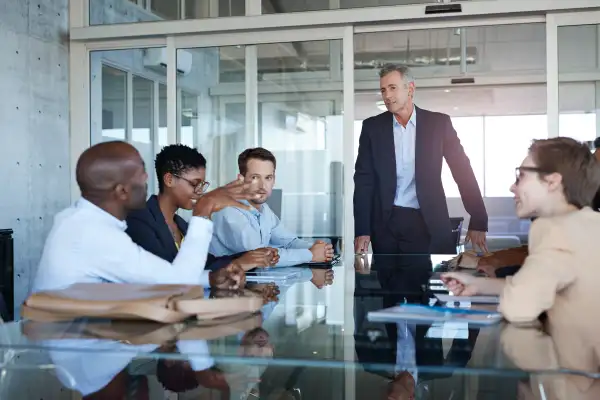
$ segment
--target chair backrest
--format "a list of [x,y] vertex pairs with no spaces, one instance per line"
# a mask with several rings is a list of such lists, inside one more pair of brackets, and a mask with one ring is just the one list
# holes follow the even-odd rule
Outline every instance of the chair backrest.
[[460,242],[462,230],[462,226],[464,221],[464,217],[452,217],[450,218],[453,240],[457,247],[460,245]]
[[267,203],[269,207],[278,218],[281,219],[282,205],[282,189],[273,189],[271,196],[267,199]]

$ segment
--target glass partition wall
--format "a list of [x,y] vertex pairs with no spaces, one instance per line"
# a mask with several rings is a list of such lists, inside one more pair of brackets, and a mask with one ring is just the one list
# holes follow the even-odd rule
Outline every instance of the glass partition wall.
[[[300,28],[274,31],[257,27],[245,33],[203,33],[198,35],[119,37],[125,31],[118,26],[79,28],[109,30],[102,41],[73,41],[72,57],[82,53],[88,58],[86,72],[73,74],[85,87],[77,93],[89,96],[84,102],[72,97],[74,119],[89,119],[89,137],[72,146],[74,154],[91,143],[109,140],[128,140],[140,151],[149,169],[151,194],[158,190],[152,162],[156,153],[168,143],[182,143],[198,148],[208,160],[208,179],[214,187],[235,179],[238,172],[237,155],[247,147],[261,146],[273,151],[278,161],[276,189],[270,203],[287,226],[303,237],[324,237],[351,244],[353,239],[352,178],[362,120],[384,111],[378,91],[378,68],[388,61],[411,65],[417,84],[416,103],[421,107],[449,114],[469,158],[488,207],[491,235],[525,236],[529,225],[514,218],[509,190],[514,170],[532,139],[561,135],[592,142],[598,135],[598,43],[600,36],[598,12],[577,12],[547,15],[543,10],[536,15],[444,21],[433,18],[430,22],[368,25],[353,23],[338,28],[310,27],[308,20],[298,19]],[[122,23],[143,22],[132,17],[132,12],[157,15],[155,27],[162,27],[160,20],[267,14],[289,13],[302,17],[304,9],[296,9],[284,2],[239,2],[204,2],[177,1],[168,6],[148,1],[89,1],[89,17],[99,18],[102,6],[105,23],[113,24],[118,13]],[[452,215],[467,217],[449,169],[444,165],[442,179]],[[346,4],[331,1],[330,8],[383,6],[387,4]],[[408,2],[404,10],[413,13],[416,2]],[[475,9],[489,2],[477,2]],[[520,151],[500,151],[509,147]]]
[[[153,1],[147,0],[71,0],[70,5],[70,78],[72,176],[77,157],[91,144],[107,140],[126,140],[136,147],[148,165],[151,192],[157,189],[152,159],[166,144],[181,143],[198,148],[208,160],[208,179],[213,187],[236,178],[238,153],[248,147],[264,146],[274,153],[278,160],[275,190],[269,203],[288,228],[303,236],[339,240],[348,272],[342,278],[345,284],[330,288],[314,304],[327,306],[328,317],[339,322],[349,334],[345,339],[344,359],[353,359],[353,302],[345,294],[354,292],[352,206],[354,161],[362,120],[382,112],[377,69],[385,62],[409,63],[417,80],[417,105],[449,114],[471,162],[490,214],[490,235],[523,237],[528,224],[515,219],[508,187],[521,156],[531,139],[559,135],[592,141],[598,134],[598,51],[600,14],[584,9],[590,2],[573,0],[562,5],[536,2],[477,1],[461,2],[461,12],[452,19],[441,19],[449,14],[426,14],[426,1],[375,2],[330,0],[322,3],[266,0]],[[459,193],[446,166],[442,178],[451,215],[465,215]],[[354,370],[345,371],[345,399],[354,398]],[[569,8],[569,14],[550,13],[548,7]],[[73,200],[79,195],[75,180],[71,182]],[[172,20],[207,18],[201,23]],[[305,11],[343,9],[339,11]]]

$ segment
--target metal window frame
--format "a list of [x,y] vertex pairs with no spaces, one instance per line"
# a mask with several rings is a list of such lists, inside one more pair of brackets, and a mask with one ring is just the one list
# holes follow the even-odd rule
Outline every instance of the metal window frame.
[[[303,27],[352,26],[362,26],[377,23],[389,23],[401,21],[441,21],[448,22],[476,17],[532,15],[542,15],[552,11],[569,11],[583,9],[600,8],[600,0],[547,0],[543,2],[534,0],[507,1],[495,0],[493,1],[478,1],[461,3],[462,12],[456,15],[440,14],[425,14],[426,5],[421,4],[393,6],[368,7],[338,10],[328,10],[308,12],[286,13],[284,18],[279,14],[257,15],[261,13],[251,8],[246,10],[246,16],[238,17],[209,18],[201,20],[195,20],[147,22],[107,25],[89,26],[89,12],[81,24],[71,26],[70,36],[72,40],[103,40],[120,38],[149,37],[221,32],[295,29]],[[89,9],[89,0],[71,0],[71,3],[77,3],[74,8],[79,13],[83,13]]]
[[600,23],[600,11],[578,11],[580,12],[556,13],[550,13],[547,15],[546,26],[547,66],[547,108],[549,137],[558,137],[560,133],[559,128],[559,123],[560,111],[559,107],[560,95],[560,84],[570,82],[569,80],[565,80],[565,76],[575,75],[583,79],[578,81],[600,81],[600,73],[592,73],[560,74],[558,60],[558,28],[564,26],[595,25]]

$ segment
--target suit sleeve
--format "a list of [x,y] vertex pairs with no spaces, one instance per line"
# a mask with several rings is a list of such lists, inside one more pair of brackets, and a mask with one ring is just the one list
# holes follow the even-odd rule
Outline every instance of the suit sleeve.
[[529,254],[520,270],[512,277],[507,278],[500,302],[499,309],[507,320],[512,323],[530,322],[535,320],[544,312],[552,307],[557,293],[569,286],[575,279],[573,268],[573,253],[569,241],[561,231],[560,227],[552,221],[542,219],[538,219],[532,225],[530,232]]
[[374,193],[375,172],[374,171],[371,146],[371,139],[368,130],[368,123],[363,123],[359,141],[358,155],[356,160],[354,178],[355,185],[353,203],[354,209],[355,231],[355,237],[367,235],[371,236],[371,216]]
[[453,177],[457,185],[465,208],[470,216],[469,230],[484,231],[488,231],[488,217],[483,198],[469,160],[452,125],[450,117],[446,116],[446,125],[444,143],[444,155]]
[[164,245],[160,241],[157,236],[154,228],[147,222],[139,218],[131,218],[127,220],[127,228],[126,232],[134,242],[145,250],[169,262],[173,262],[173,261]]

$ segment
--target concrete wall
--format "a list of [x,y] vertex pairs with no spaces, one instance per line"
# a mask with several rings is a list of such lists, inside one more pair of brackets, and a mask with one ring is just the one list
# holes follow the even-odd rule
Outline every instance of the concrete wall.
[[68,45],[62,40],[67,33],[68,15],[68,0],[1,0],[0,5],[0,52],[2,59],[0,66],[0,92],[3,97],[0,110],[0,186],[3,190],[0,196],[0,228],[13,228],[15,240],[15,302],[17,306],[23,301],[32,285],[46,235],[51,227],[54,215],[70,203],[69,156]]

